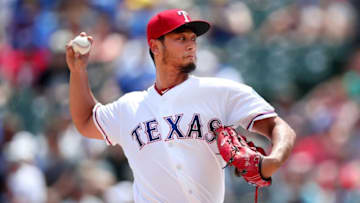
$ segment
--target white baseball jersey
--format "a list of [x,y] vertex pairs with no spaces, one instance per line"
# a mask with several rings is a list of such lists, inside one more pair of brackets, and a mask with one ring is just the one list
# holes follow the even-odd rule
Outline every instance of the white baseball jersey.
[[224,201],[224,172],[222,168],[225,164],[218,152],[215,138],[211,130],[220,125],[239,125],[250,130],[254,121],[275,116],[274,108],[256,93],[251,87],[231,81],[223,79],[190,76],[187,80],[167,91],[164,95],[160,95],[153,86],[145,91],[128,93],[112,103],[105,105],[98,104],[94,107],[93,114],[94,122],[108,144],[114,145],[119,144],[123,149],[134,175],[134,198],[136,203],[151,202],[185,203],[184,202],[220,203]]

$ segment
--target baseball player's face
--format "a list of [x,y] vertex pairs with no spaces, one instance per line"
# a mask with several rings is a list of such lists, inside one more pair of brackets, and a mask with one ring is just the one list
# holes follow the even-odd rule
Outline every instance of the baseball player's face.
[[164,41],[162,45],[161,51],[162,61],[164,64],[168,64],[179,68],[180,72],[188,73],[194,70],[196,66],[196,38],[197,38],[196,34],[189,29],[188,29],[183,32],[179,33],[170,33],[165,36]]

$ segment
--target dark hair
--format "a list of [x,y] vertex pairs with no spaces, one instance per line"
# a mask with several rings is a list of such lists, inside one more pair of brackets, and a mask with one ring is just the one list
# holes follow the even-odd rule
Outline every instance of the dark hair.
[[[193,30],[194,28],[189,26],[186,24],[184,25],[183,25],[176,29],[168,33],[168,34],[173,33],[180,33],[185,32],[185,30],[189,29],[195,31]],[[154,55],[153,54],[151,50],[152,49],[149,49],[149,53],[154,64],[155,65]],[[160,40],[163,44],[165,37],[165,35],[163,35],[156,40]]]

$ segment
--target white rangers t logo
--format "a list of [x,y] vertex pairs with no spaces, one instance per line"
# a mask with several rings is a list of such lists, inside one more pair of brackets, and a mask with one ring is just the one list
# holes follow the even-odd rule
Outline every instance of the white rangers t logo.
[[185,20],[185,22],[190,22],[190,21],[188,17],[188,13],[186,11],[180,10],[182,11],[178,11],[178,15],[180,16],[183,15]]

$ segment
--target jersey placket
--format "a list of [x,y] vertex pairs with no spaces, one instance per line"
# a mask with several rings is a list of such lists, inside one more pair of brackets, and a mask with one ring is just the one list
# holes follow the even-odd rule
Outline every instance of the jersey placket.
[[182,166],[187,163],[183,163],[184,158],[179,158],[183,156],[178,148],[176,141],[176,137],[170,140],[166,140],[170,129],[164,118],[164,117],[172,115],[171,109],[172,105],[170,94],[174,92],[168,92],[168,95],[163,95],[158,104],[163,107],[169,107],[167,108],[162,108],[160,113],[157,119],[161,120],[162,125],[160,125],[160,130],[163,137],[165,148],[170,158],[168,160],[174,171],[176,175],[178,181],[183,191],[185,196],[188,200],[188,202],[195,203],[200,201],[195,198],[193,194],[194,190],[188,186],[192,185],[184,181],[188,180],[184,171]]

